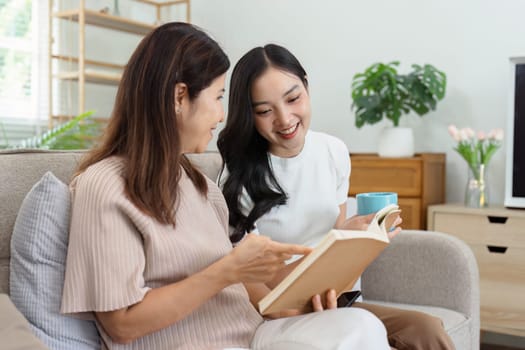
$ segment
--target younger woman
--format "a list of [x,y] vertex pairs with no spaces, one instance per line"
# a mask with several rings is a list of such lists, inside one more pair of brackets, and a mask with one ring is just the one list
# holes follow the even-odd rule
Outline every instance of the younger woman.
[[[373,215],[345,218],[350,169],[349,153],[343,142],[324,133],[309,131],[311,112],[306,72],[296,58],[285,48],[275,45],[253,48],[241,58],[235,67],[231,77],[229,106],[226,125],[219,137],[218,146],[226,166],[219,180],[230,212],[231,239],[238,242],[246,232],[256,231],[277,241],[314,246],[330,228],[364,229]],[[359,303],[355,306],[369,310],[381,319],[387,328],[390,345],[400,349],[452,349],[453,345],[438,319],[422,313]],[[293,265],[289,265],[268,285],[273,286],[288,273]],[[401,231],[398,227],[391,236]]]

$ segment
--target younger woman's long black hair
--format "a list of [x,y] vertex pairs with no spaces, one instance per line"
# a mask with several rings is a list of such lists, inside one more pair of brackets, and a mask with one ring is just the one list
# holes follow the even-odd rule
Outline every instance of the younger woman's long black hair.
[[[252,86],[255,80],[271,67],[293,74],[299,78],[307,88],[306,72],[293,54],[284,47],[273,44],[269,44],[263,47],[256,47],[244,55],[235,66],[231,77],[229,103],[226,124],[219,135],[217,144],[224,162],[223,170],[225,166],[229,174],[223,185],[223,193],[230,212],[229,221],[234,230],[230,237],[233,243],[240,240],[245,233],[253,229],[255,221],[274,207],[286,203],[287,196],[276,179],[271,168],[268,155],[269,145],[268,141],[259,134],[255,127],[251,93]],[[247,215],[243,213],[240,203],[240,198],[244,187],[255,205]]]

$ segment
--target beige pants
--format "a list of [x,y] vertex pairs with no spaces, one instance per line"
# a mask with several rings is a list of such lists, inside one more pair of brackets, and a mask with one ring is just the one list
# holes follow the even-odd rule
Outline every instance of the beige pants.
[[371,312],[382,321],[386,328],[389,344],[396,349],[401,350],[451,350],[456,349],[452,341],[444,329],[441,319],[424,313],[364,303],[356,302],[353,307],[365,309]]

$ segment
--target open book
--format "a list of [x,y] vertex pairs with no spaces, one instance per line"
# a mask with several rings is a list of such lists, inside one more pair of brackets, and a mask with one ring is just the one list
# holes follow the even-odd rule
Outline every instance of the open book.
[[259,310],[263,315],[281,311],[287,309],[300,309],[306,311],[311,309],[311,299],[313,295],[320,294],[324,304],[325,292],[330,289],[335,289],[337,296],[351,289],[369,264],[378,256],[389,243],[387,232],[393,225],[400,212],[398,205],[391,204],[378,211],[369,225],[367,231],[349,230],[340,230],[334,229],[328,232],[319,244],[298,264],[296,268],[269,293],[259,301]]

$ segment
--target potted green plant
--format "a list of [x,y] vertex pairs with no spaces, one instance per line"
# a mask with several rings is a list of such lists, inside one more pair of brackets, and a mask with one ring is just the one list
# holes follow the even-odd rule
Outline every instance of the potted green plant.
[[406,74],[399,74],[397,70],[399,62],[395,61],[387,64],[379,63],[373,64],[363,72],[355,75],[352,82],[352,108],[355,112],[355,125],[359,128],[366,124],[373,124],[377,123],[385,118],[392,121],[394,127],[385,129],[381,134],[378,149],[379,156],[398,157],[412,156],[414,152],[412,129],[399,127],[399,122],[402,115],[414,112],[418,115],[422,116],[435,109],[438,102],[444,98],[446,89],[446,75],[428,63],[422,66],[415,64],[411,66],[412,70]]
[[[69,121],[62,123],[51,129],[39,135],[27,139],[16,145],[10,144],[4,131],[3,133],[4,143],[0,144],[0,148],[29,148],[52,149],[66,149],[70,150],[77,149],[86,149],[90,148],[94,145],[102,131],[102,124],[97,122],[91,118],[94,111],[88,111],[74,117]],[[0,130],[3,130],[1,123]]]

